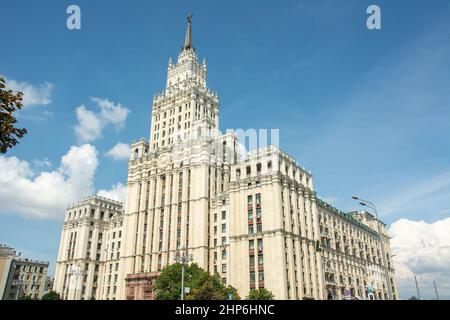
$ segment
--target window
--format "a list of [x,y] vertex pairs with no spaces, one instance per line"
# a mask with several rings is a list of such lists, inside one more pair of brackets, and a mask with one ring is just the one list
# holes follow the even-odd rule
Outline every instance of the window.
[[261,233],[262,231],[262,225],[263,224],[259,223],[257,225],[257,233]]
[[249,225],[248,228],[248,232],[249,234],[253,234],[254,232],[254,230],[253,225]]
[[214,235],[217,235],[217,226],[214,226]]
[[249,249],[254,249],[254,240],[249,240]]
[[253,283],[255,282],[256,277],[255,276],[255,272],[250,272],[250,282]]
[[222,224],[222,233],[225,233],[226,231],[226,224]]
[[226,218],[226,211],[222,211],[222,220],[225,220]]
[[256,194],[256,204],[259,205],[261,204],[261,194],[257,193],[259,194]]
[[247,197],[247,201],[248,205],[251,205],[252,203],[252,195],[250,195]]
[[258,273],[258,277],[259,281],[264,281],[264,272],[259,271],[261,272]]
[[217,215],[215,212],[214,217],[214,222],[217,222]]
[[248,210],[248,219],[253,219],[253,210]]
[[258,239],[257,242],[258,250],[262,250],[263,248],[263,241],[262,239]]
[[222,250],[222,259],[226,259],[227,253],[227,251],[226,250]]
[[226,237],[222,237],[222,245],[225,245],[226,243]]
[[258,265],[263,265],[263,255],[261,254],[262,255],[258,255]]
[[227,271],[226,264],[222,264],[222,273],[225,273]]
[[256,256],[253,255],[249,256],[249,262],[250,266],[254,266],[255,262],[255,257]]

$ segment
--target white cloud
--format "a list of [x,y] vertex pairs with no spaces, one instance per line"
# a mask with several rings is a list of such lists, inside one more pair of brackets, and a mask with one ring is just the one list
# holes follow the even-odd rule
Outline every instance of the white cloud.
[[35,86],[26,82],[22,82],[10,79],[3,76],[6,81],[6,88],[15,91],[19,91],[23,92],[23,101],[24,107],[34,106],[39,105],[47,105],[52,102],[51,97],[51,93],[53,88],[53,84],[46,82],[37,86]]
[[122,183],[118,183],[114,185],[113,185],[111,189],[107,190],[101,189],[103,190],[99,190],[97,194],[104,197],[125,203],[126,195],[126,185],[120,184]]
[[51,168],[52,165],[50,160],[47,157],[41,160],[37,159],[33,160],[33,163],[34,167],[39,168]]
[[83,104],[76,109],[76,114],[79,122],[75,129],[76,134],[79,140],[84,141],[91,141],[95,140],[101,136],[101,132],[103,127],[103,125],[98,115],[91,111],[86,109],[86,108]]
[[418,277],[419,285],[422,297],[432,299],[434,295],[433,281],[436,281],[441,298],[445,298],[450,299],[450,218],[446,218],[432,223],[427,223],[423,221],[416,221],[405,219],[401,219],[392,224],[390,228],[390,233],[392,236],[391,245],[396,272],[397,282],[400,294],[404,298],[408,298],[413,295],[417,295],[414,286],[414,274]]
[[101,137],[103,128],[109,124],[114,126],[118,130],[122,129],[125,123],[127,117],[130,112],[131,111],[120,104],[116,104],[106,99],[93,97],[92,99],[101,110],[97,113],[88,109],[83,105],[76,108],[76,112],[78,123],[75,128],[75,132],[78,139],[85,142],[93,141]]
[[125,121],[127,117],[130,112],[130,110],[124,107],[120,104],[115,104],[109,100],[95,97],[93,97],[92,100],[97,103],[101,110],[100,115],[101,119],[106,123],[110,123],[114,125],[119,129],[123,128]]
[[106,156],[110,157],[115,160],[128,160],[130,156],[130,146],[127,144],[119,142],[113,148],[106,152]]
[[93,178],[98,165],[97,152],[94,146],[87,144],[80,146],[72,146],[68,152],[62,157],[59,168],[53,171],[43,172],[38,172],[32,169],[29,163],[14,156],[10,157],[0,156],[0,198],[0,213],[16,213],[31,217],[59,219],[64,216],[67,205],[77,201],[93,192]]

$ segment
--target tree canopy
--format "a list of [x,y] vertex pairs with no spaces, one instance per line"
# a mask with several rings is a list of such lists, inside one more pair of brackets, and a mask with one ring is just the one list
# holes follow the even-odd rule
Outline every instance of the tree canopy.
[[274,299],[274,295],[272,292],[265,288],[261,288],[256,290],[251,290],[248,296],[247,295],[247,300],[272,300]]
[[18,140],[24,136],[28,131],[24,128],[16,128],[17,119],[15,118],[14,113],[23,107],[23,92],[16,92],[6,89],[6,83],[4,78],[0,77],[0,154],[4,154],[11,148],[18,144]]
[[58,293],[55,291],[51,291],[47,293],[40,299],[43,300],[61,300],[59,293]]
[[[236,289],[230,286],[226,287],[222,282],[218,274],[211,275],[194,263],[194,264],[185,265],[185,279],[184,286],[190,288],[190,292],[185,295],[185,300],[226,300],[230,292],[233,299],[240,299]],[[181,287],[181,273],[182,265],[178,263],[166,266],[162,271],[161,274],[157,279],[155,284],[156,298],[158,300],[176,300],[180,299]]]

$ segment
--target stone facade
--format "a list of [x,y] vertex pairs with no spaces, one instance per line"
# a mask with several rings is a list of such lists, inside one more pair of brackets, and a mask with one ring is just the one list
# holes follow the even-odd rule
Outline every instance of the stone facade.
[[39,261],[23,258],[19,255],[16,255],[16,251],[14,249],[4,245],[0,245],[0,296],[4,300],[17,300],[26,297],[33,299],[40,299],[46,292],[46,282],[49,263],[47,262]]
[[[191,25],[189,18],[186,40],[175,64],[169,59],[166,88],[153,99],[150,141],[143,139],[132,143],[129,163],[125,214],[111,217],[124,222],[119,227],[123,231],[120,261],[111,261],[115,257],[101,253],[112,246],[110,237],[99,245],[96,234],[112,229],[107,213],[105,220],[84,216],[91,211],[92,204],[84,203],[69,209],[64,226],[54,288],[64,293],[65,298],[87,298],[94,294],[99,299],[154,299],[153,284],[163,267],[175,262],[175,257],[181,250],[192,255],[195,263],[211,273],[218,273],[224,282],[237,288],[241,297],[245,297],[251,289],[266,288],[272,291],[277,299],[341,299],[346,298],[383,299],[387,297],[387,279],[380,251],[381,242],[373,223],[383,224],[382,238],[388,257],[389,278],[393,296],[397,296],[387,233],[385,225],[363,212],[343,213],[318,198],[313,183],[313,176],[285,152],[274,146],[263,147],[246,153],[237,134],[232,132],[225,134],[219,133],[219,98],[206,84],[207,69],[205,60],[200,64],[192,44]],[[66,283],[72,265],[85,266],[87,277],[81,293],[71,293]],[[89,240],[95,249],[87,256]],[[94,231],[93,240],[87,239],[88,230]],[[78,242],[71,245],[73,232]],[[78,247],[76,256],[70,251]],[[69,216],[75,212],[76,218]]]
[[61,294],[62,299],[70,300],[95,299],[115,299],[122,283],[119,279],[121,272],[121,255],[123,244],[123,221],[124,216],[121,203],[116,201],[97,196],[93,196],[85,199],[79,203],[68,208],[63,225],[53,287],[55,291]]

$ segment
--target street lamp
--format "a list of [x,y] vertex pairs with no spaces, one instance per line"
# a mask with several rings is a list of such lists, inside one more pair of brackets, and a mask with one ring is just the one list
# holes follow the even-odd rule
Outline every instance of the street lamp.
[[16,278],[18,279],[14,279],[12,283],[16,288],[16,291],[15,300],[19,300],[20,292],[22,291],[23,281],[21,278]]
[[384,245],[384,236],[382,236],[380,225],[380,222],[377,209],[375,205],[371,202],[352,195],[352,199],[359,201],[359,204],[362,206],[368,207],[374,211],[376,217],[377,229],[378,234],[380,239],[381,251],[382,251],[383,261],[385,272],[386,282],[388,297],[389,300],[392,300],[392,294],[390,278],[388,270],[387,262],[387,258]]
[[[71,282],[69,286],[70,287],[73,288],[73,296],[73,300],[77,300],[77,293],[78,287],[82,285],[81,284],[79,285],[79,279],[84,275],[84,271],[81,270],[81,264],[80,266],[79,262],[75,268],[72,267],[69,273],[71,277]],[[75,284],[74,289],[73,286],[73,277],[75,280]],[[69,295],[69,290],[71,289],[68,289],[68,293]]]
[[[184,272],[185,264],[193,260],[193,256],[190,254],[181,253],[177,252],[177,253],[174,259],[175,259],[176,262],[180,263],[182,267],[181,284],[181,300],[184,300]],[[183,250],[183,249],[184,248],[180,249]]]

